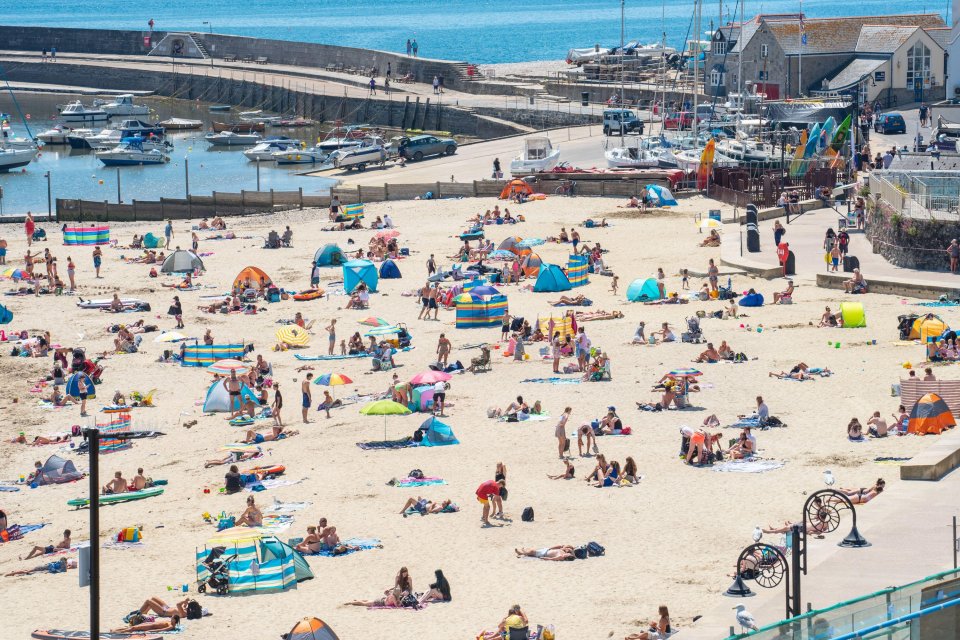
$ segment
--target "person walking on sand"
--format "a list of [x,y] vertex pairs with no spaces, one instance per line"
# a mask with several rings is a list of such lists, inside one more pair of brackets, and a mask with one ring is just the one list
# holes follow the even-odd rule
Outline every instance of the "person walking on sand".
[[95,268],[95,277],[99,280],[102,276],[100,274],[100,270],[102,262],[102,252],[99,246],[96,246],[93,251],[92,255],[94,268]]
[[430,254],[430,256],[426,264],[426,266],[428,273],[428,277],[433,275],[437,272],[437,267],[434,254]]
[[573,409],[567,406],[558,421],[555,431],[555,436],[558,440],[558,453],[560,459],[565,459],[565,453],[567,446],[566,426]]
[[560,331],[555,331],[551,339],[553,363],[553,373],[557,374],[560,373],[559,368],[561,349]]
[[271,407],[271,413],[274,420],[274,424],[278,426],[283,427],[281,411],[283,405],[282,396],[279,389],[279,383],[275,382],[273,383],[274,391],[274,398]]
[[444,333],[441,333],[439,337],[437,348],[438,364],[442,364],[443,368],[447,367],[449,354],[451,350],[451,342],[446,338]]
[[714,259],[710,258],[709,262],[707,274],[709,279],[710,289],[711,292],[715,292],[718,291],[718,282],[719,270],[715,264]]
[[328,333],[328,355],[334,355],[334,351],[336,344],[336,319],[331,319],[330,324],[325,328]]
[[33,237],[36,227],[35,222],[32,216],[31,212],[28,211],[26,218],[24,222],[24,229],[27,239],[28,247],[32,246]]
[[169,250],[171,241],[174,236],[172,221],[171,219],[168,219],[164,228],[165,244],[165,250]]
[[312,403],[312,398],[311,394],[310,383],[313,377],[313,373],[307,373],[306,378],[301,384],[302,396],[302,422],[305,424],[311,423],[308,419],[308,413]]

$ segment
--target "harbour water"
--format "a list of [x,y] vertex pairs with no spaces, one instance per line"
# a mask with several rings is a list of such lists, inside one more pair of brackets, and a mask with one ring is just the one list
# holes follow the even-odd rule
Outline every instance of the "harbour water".
[[[416,0],[322,0],[292,4],[283,0],[251,0],[238,6],[215,0],[198,0],[188,3],[149,1],[133,5],[122,0],[94,0],[66,5],[58,0],[33,0],[4,13],[2,24],[148,30],[147,21],[153,18],[156,30],[212,31],[237,35],[322,43],[403,52],[407,38],[417,39],[420,56],[488,63],[562,59],[569,48],[618,44],[620,35],[620,0],[515,0],[509,4],[491,0],[444,0],[435,3]],[[626,38],[650,42],[660,41],[664,32],[669,45],[681,46],[686,33],[690,39],[693,1],[625,0]],[[893,11],[886,0],[863,0],[852,5],[831,0],[804,0],[803,11],[807,17],[830,17],[844,15],[884,15]],[[736,18],[740,13],[739,3],[720,0],[703,4],[703,29]],[[747,1],[743,12],[748,18],[758,13],[796,13],[801,9],[798,0]],[[939,12],[945,16],[949,2],[942,0],[938,3],[912,4],[898,8],[903,12]]]
[[[163,165],[113,168],[104,166],[90,150],[72,150],[68,145],[46,145],[37,160],[23,168],[0,174],[0,184],[3,188],[2,209],[4,215],[21,215],[28,211],[47,214],[47,181],[45,174],[50,171],[51,199],[62,198],[117,202],[117,184],[119,175],[121,201],[156,200],[161,197],[183,198],[186,193],[188,173],[190,194],[209,195],[214,191],[225,192],[253,191],[257,189],[257,165],[242,155],[243,147],[211,147],[203,138],[213,120],[222,120],[230,114],[211,114],[205,105],[180,100],[156,98],[137,98],[135,102],[149,105],[154,113],[144,119],[152,122],[171,117],[189,118],[204,121],[204,129],[172,133],[167,137],[174,145],[170,162]],[[263,161],[260,165],[260,190],[295,191],[299,188],[311,195],[326,193],[336,180],[302,174],[314,167],[310,165],[277,166]],[[30,128],[35,135],[53,126],[51,118],[56,112],[56,105],[81,98],[65,94],[47,95],[20,94],[17,99],[25,114],[30,114]],[[283,135],[311,142],[319,135],[318,127],[292,129],[268,129],[266,135]],[[0,112],[16,114],[9,92],[0,95]],[[16,136],[26,136],[24,124],[13,116],[12,129]],[[85,105],[92,102],[91,96],[82,96]]]

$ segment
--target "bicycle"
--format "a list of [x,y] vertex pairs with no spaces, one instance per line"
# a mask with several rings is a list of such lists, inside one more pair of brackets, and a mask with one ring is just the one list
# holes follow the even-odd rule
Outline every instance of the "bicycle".
[[574,193],[576,185],[576,181],[565,180],[555,189],[554,194],[557,195],[571,196],[575,194]]

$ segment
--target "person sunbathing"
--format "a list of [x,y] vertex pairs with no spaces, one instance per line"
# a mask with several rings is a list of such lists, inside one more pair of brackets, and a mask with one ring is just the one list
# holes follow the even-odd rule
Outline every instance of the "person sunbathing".
[[39,546],[35,546],[24,559],[30,559],[37,556],[54,554],[58,551],[71,549],[71,531],[67,528],[63,533],[63,539],[55,545],[48,545],[43,547]]
[[801,362],[796,365],[788,372],[782,371],[778,373],[772,372],[768,372],[768,377],[774,377],[778,379],[788,378],[800,381],[815,379],[809,373],[809,366],[802,362]]
[[258,446],[257,451],[230,451],[225,457],[206,461],[204,465],[205,468],[231,463],[234,463],[246,461],[263,456]]
[[169,618],[175,616],[183,618],[187,618],[187,607],[191,599],[189,598],[184,599],[171,606],[161,599],[157,597],[151,597],[144,602],[139,609],[140,614],[151,613],[159,617],[165,617]]
[[108,482],[102,489],[102,495],[127,493],[128,489],[128,483],[122,476],[122,472],[116,471],[113,479]]
[[418,513],[422,516],[433,514],[448,512],[452,510],[452,501],[448,499],[441,502],[436,502],[424,499],[418,496],[417,498],[409,498],[400,513],[405,517],[409,515],[408,511]]
[[565,469],[564,474],[554,475],[547,474],[548,478],[553,480],[560,479],[573,479],[575,476],[575,470],[574,466],[570,460],[564,458]]
[[722,340],[721,344],[717,350],[719,354],[722,359],[732,359],[735,354],[734,350],[727,344],[726,340]]
[[720,354],[714,347],[712,343],[708,342],[707,344],[707,348],[695,359],[691,362],[704,363],[717,363],[721,358]]
[[855,416],[848,424],[847,429],[848,435],[848,439],[852,441],[860,441],[864,440],[863,429],[862,425]]
[[163,620],[143,623],[135,625],[130,625],[114,629],[110,632],[115,633],[128,634],[143,631],[155,631],[159,632],[166,631],[175,631],[179,628],[180,616],[176,614],[167,620]]
[[774,304],[778,304],[783,298],[787,298],[792,299],[792,295],[795,290],[793,280],[788,280],[788,285],[784,291],[780,292],[774,292],[773,296],[774,300]]
[[257,527],[262,526],[263,520],[263,515],[255,503],[254,495],[249,495],[246,500],[246,507],[244,511],[240,516],[236,518],[235,525],[238,526]]
[[672,632],[668,608],[667,606],[661,605],[658,609],[658,620],[651,621],[648,630],[643,631],[626,636],[624,640],[658,640],[669,637]]
[[580,294],[572,298],[561,294],[559,301],[548,301],[548,303],[554,306],[566,305],[567,306],[578,306],[582,304],[586,299],[585,295]]
[[882,478],[878,478],[874,485],[868,488],[851,489],[839,488],[839,491],[848,497],[853,504],[865,504],[883,492],[885,488],[885,480]]
[[660,336],[659,342],[676,342],[676,337],[671,328],[668,322],[664,322],[660,331],[651,332],[651,336]]
[[608,435],[622,431],[623,427],[622,421],[616,413],[615,407],[610,406],[607,413],[600,421],[599,432],[604,435]]
[[598,454],[596,458],[597,463],[594,469],[584,480],[589,483],[596,481],[605,476],[609,467],[605,457],[603,454]]
[[615,310],[611,312],[608,312],[604,310],[598,310],[590,312],[576,312],[576,319],[582,322],[612,319],[619,319],[624,317],[622,312]]
[[245,438],[241,442],[244,444],[258,444],[263,442],[276,441],[299,434],[297,430],[289,431],[285,431],[285,426],[274,425],[271,430],[271,433],[265,434],[258,433],[252,430],[247,430]]
[[20,432],[17,437],[9,441],[14,444],[28,444],[31,446],[38,446],[52,444],[61,444],[69,442],[71,439],[71,434],[58,434],[50,437],[42,436],[36,436],[32,441],[28,442],[24,432]]
[[16,570],[3,574],[7,577],[23,576],[32,575],[38,573],[61,573],[71,569],[77,569],[79,561],[75,558],[62,558],[56,561],[37,566],[29,569]]
[[555,561],[569,561],[575,559],[574,548],[572,545],[556,545],[551,547],[538,549],[524,548],[514,548],[518,558],[523,557],[531,557],[544,560]]
[[401,594],[395,590],[389,590],[384,597],[374,600],[357,600],[346,602],[344,606],[382,607],[401,607],[399,600]]
[[671,292],[668,296],[662,299],[642,303],[647,306],[653,306],[677,304],[686,304],[690,301],[684,298],[680,298],[678,292]]
[[724,309],[723,313],[723,317],[726,318],[738,319],[738,306],[736,303],[735,299],[731,298],[729,302],[729,306]]
[[303,540],[294,547],[297,552],[308,554],[316,554],[320,552],[321,548],[321,540],[318,534],[315,526],[307,526],[307,534]]
[[719,247],[721,243],[721,238],[719,234],[716,229],[711,229],[709,236],[702,241],[699,245],[701,247]]
[[[821,537],[826,530],[829,524],[829,520],[820,518],[819,516],[807,524],[806,533]],[[783,526],[777,527],[769,524],[767,528],[762,529],[762,532],[768,534],[784,534],[790,532],[794,525],[803,525],[799,522],[784,521]],[[813,500],[813,506],[816,507],[815,513],[820,515],[823,505],[822,498],[818,497]]]
[[744,459],[752,456],[756,454],[756,438],[752,436],[750,427],[745,427],[741,433],[736,443],[727,451],[727,455],[733,459]]

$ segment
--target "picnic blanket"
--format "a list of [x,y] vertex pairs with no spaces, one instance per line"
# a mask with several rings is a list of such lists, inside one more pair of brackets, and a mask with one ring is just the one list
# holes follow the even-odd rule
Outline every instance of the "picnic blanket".
[[764,459],[759,459],[754,457],[740,460],[732,460],[713,465],[713,470],[717,472],[758,473],[770,471],[782,468],[786,462],[776,460]]
[[437,477],[412,478],[408,477],[397,480],[394,486],[400,488],[417,487],[446,484],[444,479]]
[[551,377],[547,378],[532,378],[523,380],[520,382],[534,383],[557,384],[557,385],[570,384],[580,384],[582,380],[579,378],[572,378]]
[[[341,360],[359,358],[369,358],[373,355],[369,353],[359,353],[357,354],[335,355],[327,355],[313,356],[298,354],[294,354],[295,358],[302,361],[316,361],[337,360]],[[414,346],[408,346],[394,351],[397,352],[406,352],[412,350]]]
[[420,446],[411,437],[407,437],[399,440],[359,442],[355,444],[363,450],[397,449]]
[[102,548],[107,548],[119,550],[125,550],[141,548],[145,546],[145,544],[142,540],[135,542],[122,542],[114,540],[109,540],[101,544]]
[[382,547],[381,540],[374,538],[351,538],[340,542],[340,544],[347,546],[348,550],[343,553],[335,554],[329,550],[322,550],[316,553],[302,555],[309,556],[342,557],[359,551],[372,549]]
[[531,422],[546,421],[550,419],[550,415],[546,413],[539,414],[527,414],[526,418],[522,420],[508,420],[507,416],[501,416],[497,419],[501,422]]
[[960,306],[960,302],[950,301],[933,301],[931,302],[927,302],[913,303],[918,306],[931,307],[949,307]]

